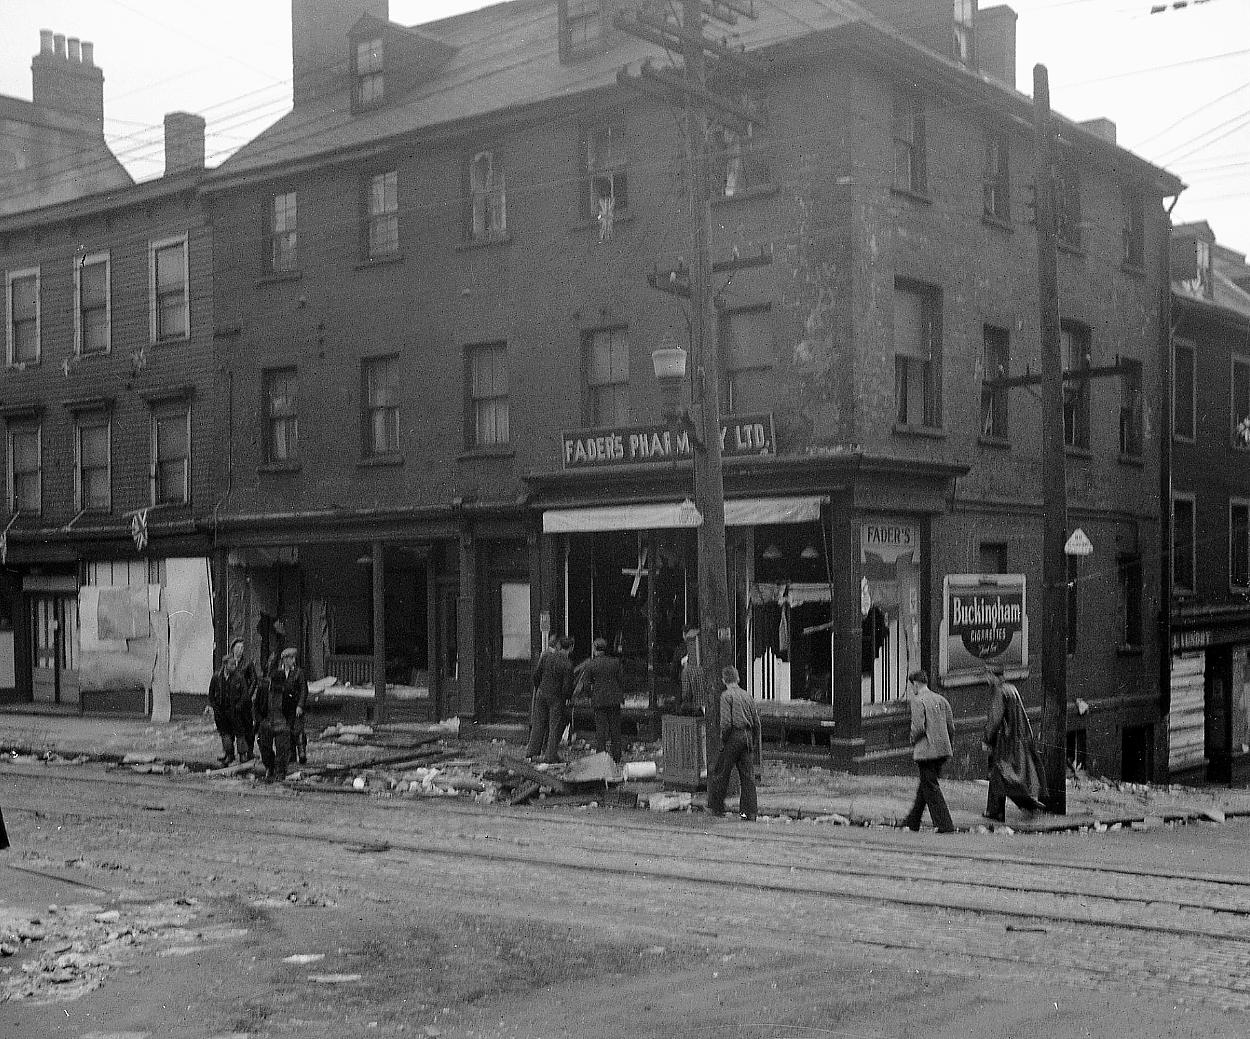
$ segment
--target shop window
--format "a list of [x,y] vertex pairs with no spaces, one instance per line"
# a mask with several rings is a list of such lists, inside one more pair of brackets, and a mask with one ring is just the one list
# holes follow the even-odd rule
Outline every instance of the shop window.
[[923,196],[927,190],[925,113],[922,100],[910,95],[894,97],[892,109],[892,130],[894,153],[894,188]]
[[986,133],[983,169],[983,215],[1005,223],[1010,221],[1010,173],[1008,139],[1004,133],[993,131]]
[[269,219],[269,270],[275,274],[298,269],[297,236],[298,200],[296,191],[275,194],[271,199]]
[[183,504],[189,501],[190,483],[190,406],[185,402],[174,402],[154,409],[152,416],[152,469],[150,474],[153,504]]
[[189,334],[189,308],[187,254],[187,240],[185,235],[177,238],[151,242],[150,247],[150,285],[151,339],[155,343],[187,338]]
[[1008,573],[1008,547],[1006,542],[982,542],[979,547],[979,572],[983,574],[1003,574]]
[[1243,591],[1250,589],[1250,501],[1235,498],[1230,501],[1229,508],[1229,583],[1233,589]]
[[1195,523],[1196,501],[1194,495],[1174,495],[1172,503],[1172,524],[1173,546],[1172,556],[1173,578],[1173,590],[1178,593],[1190,593],[1196,590],[1195,577]]
[[772,376],[776,359],[775,354],[772,313],[769,306],[721,313],[719,325],[723,371],[721,382],[722,394],[722,410],[727,414],[743,414],[768,411],[772,405]]
[[1075,373],[1081,373],[1091,368],[1091,349],[1089,331],[1085,326],[1072,322],[1061,322],[1061,362],[1064,375],[1063,393],[1064,419],[1064,441],[1066,446],[1088,451],[1090,444],[1090,381],[1088,377],[1069,377]]
[[363,231],[365,258],[372,260],[398,255],[399,250],[399,216],[397,171],[390,171],[369,176],[364,182],[364,227]]
[[1141,647],[1143,634],[1142,615],[1143,582],[1141,557],[1135,554],[1120,556],[1117,561],[1120,607],[1120,644],[1125,647]]
[[862,623],[861,662],[861,702],[866,705],[890,702],[906,697],[906,675],[921,666],[920,547],[920,529],[911,522],[869,521],[861,529],[860,549],[861,565],[860,610]]
[[501,657],[505,660],[527,660],[531,659],[530,604],[530,584],[521,582],[503,582],[500,587],[501,603]]
[[1195,419],[1196,409],[1195,350],[1193,344],[1178,338],[1173,338],[1173,435],[1176,440],[1193,441],[1195,437]]
[[941,295],[937,288],[896,280],[894,294],[894,335],[896,418],[898,426],[940,428],[942,422],[941,409],[942,354],[940,321]]
[[1136,458],[1142,455],[1143,440],[1142,364],[1139,360],[1121,359],[1119,363],[1122,369],[1121,382],[1121,402],[1119,418],[1119,450],[1122,455]]
[[266,370],[263,376],[265,391],[264,405],[265,411],[265,461],[270,463],[294,461],[298,456],[298,378],[296,368]]
[[106,512],[111,509],[111,470],[110,459],[111,422],[106,414],[84,414],[77,419],[75,431],[76,451],[76,507],[78,511],[93,511]]
[[41,511],[41,427],[39,423],[10,425],[8,431],[8,498],[10,513],[20,512],[30,515],[38,515]]
[[361,362],[363,409],[362,414],[364,457],[374,457],[397,454],[400,450],[399,435],[400,424],[399,399],[399,356],[393,355],[387,357],[366,359]]
[[38,268],[10,272],[7,277],[7,361],[11,366],[39,362],[41,353],[40,338],[40,274]]
[[506,345],[501,343],[474,346],[467,352],[467,364],[469,371],[469,406],[467,438],[469,448],[488,448],[506,445],[509,441],[509,375]]
[[627,330],[623,328],[593,330],[585,335],[585,421],[592,427],[624,426],[630,423],[629,380],[629,343]]
[[504,173],[498,166],[495,154],[489,150],[475,154],[469,168],[471,219],[470,233],[473,241],[486,241],[503,237],[506,233],[506,193]]
[[81,256],[75,265],[76,309],[76,351],[81,356],[107,354],[110,348],[110,260],[107,252]]
[[1007,379],[1010,368],[1010,338],[1007,329],[986,325],[983,330],[983,379],[981,401],[981,434],[984,438],[1003,440],[1008,439],[1008,408],[1009,392],[1006,387],[992,384],[997,380]]

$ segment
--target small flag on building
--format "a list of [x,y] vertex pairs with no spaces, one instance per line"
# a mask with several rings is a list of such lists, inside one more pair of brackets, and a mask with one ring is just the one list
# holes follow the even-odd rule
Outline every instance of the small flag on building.
[[145,508],[134,514],[131,519],[131,531],[137,550],[143,551],[148,542],[148,509]]
[[7,565],[7,531],[0,533],[0,565]]

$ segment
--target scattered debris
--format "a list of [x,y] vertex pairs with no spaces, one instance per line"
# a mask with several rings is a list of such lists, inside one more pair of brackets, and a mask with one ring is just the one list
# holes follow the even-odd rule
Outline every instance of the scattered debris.
[[325,953],[307,953],[303,954],[295,954],[285,957],[282,962],[303,965],[319,961],[325,957]]
[[362,975],[358,973],[351,974],[317,974],[309,975],[309,981],[319,984],[343,984],[357,982],[362,980]]
[[665,812],[680,811],[690,809],[692,805],[692,794],[688,792],[658,792],[652,794],[648,800],[648,809],[653,812]]

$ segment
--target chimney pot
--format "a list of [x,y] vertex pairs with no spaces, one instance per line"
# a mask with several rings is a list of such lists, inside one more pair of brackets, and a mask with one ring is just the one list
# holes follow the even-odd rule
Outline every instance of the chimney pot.
[[40,50],[44,53],[53,53],[54,49],[54,35],[52,30],[48,29],[40,29]]
[[81,41],[81,54],[83,66],[93,66],[94,62],[94,44],[90,41]]
[[61,58],[66,58],[66,38],[64,34],[58,33],[54,35],[54,44],[55,54]]
[[81,63],[81,49],[79,38],[69,37],[67,41],[68,49],[68,57],[71,62],[77,63]]

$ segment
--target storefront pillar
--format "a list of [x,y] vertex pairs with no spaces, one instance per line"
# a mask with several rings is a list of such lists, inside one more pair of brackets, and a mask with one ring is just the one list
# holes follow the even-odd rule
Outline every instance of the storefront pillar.
[[375,717],[378,722],[385,722],[387,715],[386,686],[385,594],[384,547],[382,540],[373,540],[372,545],[372,606],[373,628],[373,679],[376,711]]
[[456,702],[448,705],[461,718],[472,720],[476,714],[477,692],[477,622],[476,593],[478,585],[477,547],[471,526],[464,524],[460,529],[459,548],[458,648],[459,676]]
[[831,622],[833,626],[831,704],[834,715],[834,731],[830,741],[831,767],[854,772],[864,752],[865,742],[862,733],[862,697],[861,674],[862,626],[859,587],[859,551],[858,518],[842,501],[835,500],[831,506],[824,506],[828,511],[830,537],[829,554],[832,582]]

